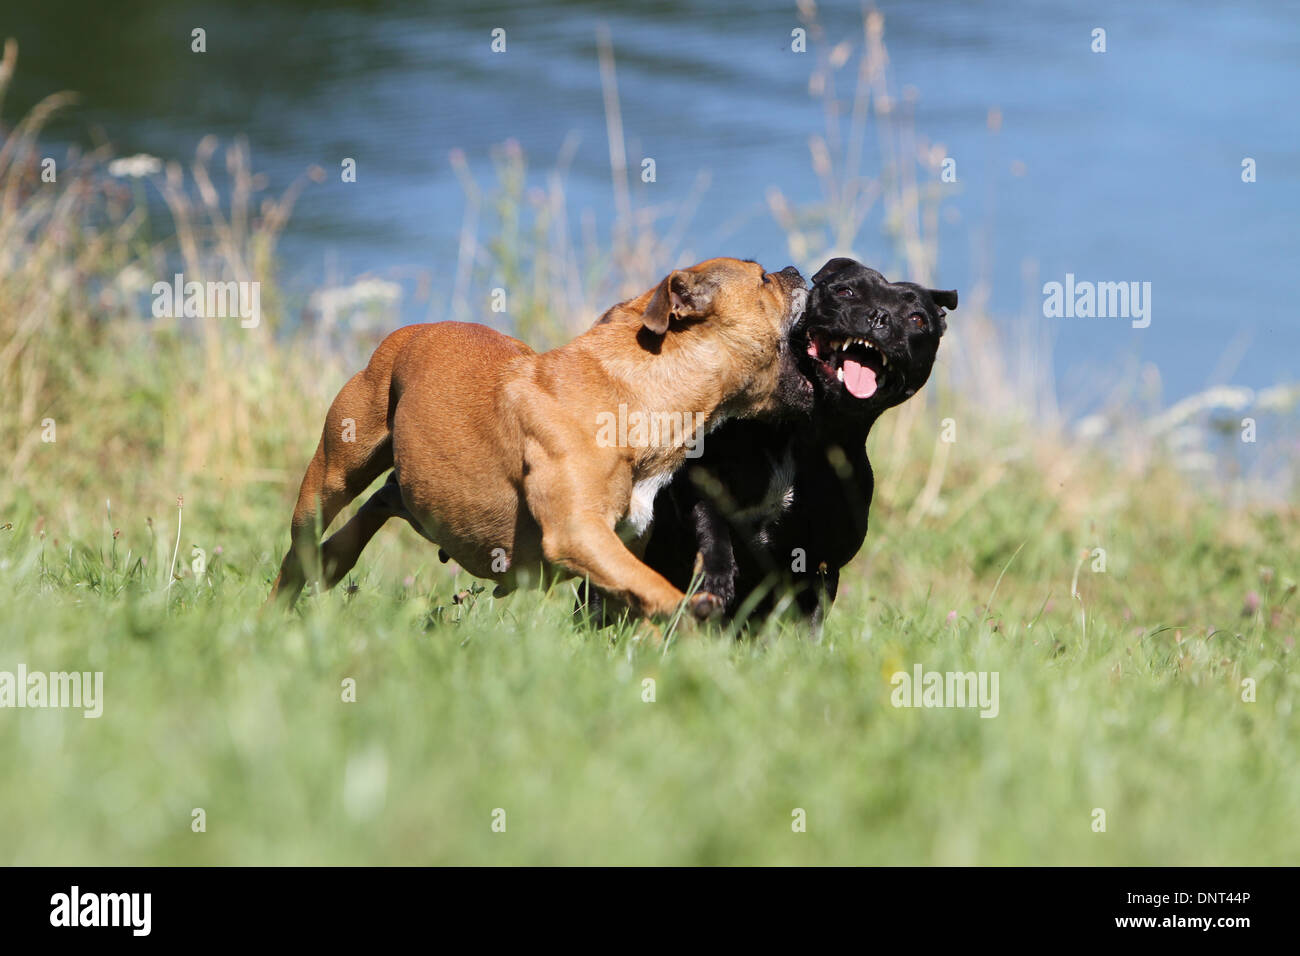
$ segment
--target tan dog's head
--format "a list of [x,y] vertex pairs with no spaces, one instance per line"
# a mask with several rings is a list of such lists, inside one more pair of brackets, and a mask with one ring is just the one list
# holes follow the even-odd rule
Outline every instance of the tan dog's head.
[[789,329],[802,314],[807,296],[804,279],[793,266],[772,274],[754,261],[717,257],[669,274],[651,291],[621,306],[622,315],[643,324],[638,338],[643,346],[656,353],[663,349],[697,353],[700,366],[716,369],[722,414],[747,416],[799,405],[806,390],[811,400],[807,380],[797,368],[788,343]]

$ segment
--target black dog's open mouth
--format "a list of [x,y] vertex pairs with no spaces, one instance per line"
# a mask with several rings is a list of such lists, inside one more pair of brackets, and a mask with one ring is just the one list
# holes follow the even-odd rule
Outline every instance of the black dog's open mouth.
[[807,334],[806,353],[823,376],[837,381],[855,398],[864,400],[873,396],[881,386],[887,373],[888,359],[882,351],[863,337],[849,337],[822,330],[809,330]]

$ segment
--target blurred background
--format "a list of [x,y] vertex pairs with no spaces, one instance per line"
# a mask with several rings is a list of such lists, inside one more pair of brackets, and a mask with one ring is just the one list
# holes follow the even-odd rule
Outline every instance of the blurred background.
[[[773,191],[798,210],[836,201],[810,154],[810,140],[827,137],[826,87],[852,94],[863,30],[863,9],[850,2],[813,5],[663,2],[433,3],[410,0],[207,0],[196,2],[56,0],[5,6],[0,36],[17,38],[22,58],[4,109],[12,123],[53,90],[75,90],[81,100],[51,119],[45,140],[189,162],[203,137],[246,138],[254,166],[277,193],[315,163],[325,175],[302,194],[279,242],[281,287],[292,312],[308,307],[311,294],[373,276],[400,285],[385,299],[403,322],[445,318],[456,309],[482,320],[481,297],[462,269],[466,224],[482,242],[498,233],[491,193],[507,140],[528,158],[516,185],[522,198],[562,173],[567,226],[574,244],[607,249],[619,215],[637,208],[662,234],[644,267],[652,274],[678,259],[728,254],[814,269],[831,252],[852,252],[896,278],[918,279],[882,196],[839,242],[795,244],[773,210]],[[888,177],[900,158],[921,160],[922,200],[936,203],[928,277],[1008,323],[1018,315],[1033,319],[1033,337],[1055,340],[1048,367],[1060,401],[1072,415],[1095,409],[1118,387],[1138,382],[1168,403],[1222,382],[1259,388],[1294,378],[1300,335],[1291,289],[1300,201],[1300,118],[1284,104],[1300,82],[1300,8],[1291,2],[1005,3],[881,0],[886,33],[889,124],[868,123],[860,167]],[[1042,284],[1067,274],[1095,281],[1150,281],[1154,321],[1141,331],[1118,319],[1041,319]],[[598,50],[599,26],[608,29],[630,187],[627,207],[611,182],[611,127]],[[940,185],[934,159],[955,158],[957,183]],[[791,29],[812,26],[808,54],[792,53]],[[1242,158],[1257,160],[1258,182],[1241,183]],[[207,53],[190,52],[189,32],[206,29]],[[340,181],[344,156],[357,162],[356,183]],[[1106,29],[1107,52],[1090,51],[1095,27]],[[506,53],[492,53],[490,33],[505,28]],[[643,158],[655,160],[655,182],[640,182]],[[845,155],[831,152],[832,175],[843,176]],[[809,81],[819,57],[827,72],[820,87]],[[473,209],[472,180],[488,195]],[[489,269],[484,284],[506,281]]]

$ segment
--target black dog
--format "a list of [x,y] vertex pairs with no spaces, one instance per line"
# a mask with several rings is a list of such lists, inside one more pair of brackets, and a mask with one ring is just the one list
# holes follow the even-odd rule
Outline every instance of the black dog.
[[840,569],[856,555],[865,538],[874,482],[865,447],[869,431],[881,413],[911,397],[928,379],[946,323],[943,310],[957,308],[958,292],[929,290],[910,282],[893,283],[853,259],[835,258],[816,274],[805,314],[791,332],[792,350],[798,359],[804,395],[787,401],[791,413],[779,422],[731,421],[705,439],[703,457],[688,462],[658,498],[644,560],[684,591],[701,572],[700,588],[719,596],[729,618],[768,614],[786,594],[817,629],[836,594]]

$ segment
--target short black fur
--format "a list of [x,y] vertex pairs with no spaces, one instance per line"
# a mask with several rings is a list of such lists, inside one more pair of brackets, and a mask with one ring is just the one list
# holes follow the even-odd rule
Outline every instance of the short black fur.
[[695,573],[703,573],[699,587],[721,598],[727,617],[767,616],[785,597],[817,627],[836,594],[841,570],[856,554],[865,538],[875,481],[864,445],[879,415],[914,395],[928,380],[946,324],[943,310],[957,307],[957,292],[930,290],[910,282],[894,282],[850,258],[830,260],[814,277],[805,314],[791,331],[792,352],[797,358],[799,381],[785,384],[787,414],[778,421],[733,420],[705,438],[703,457],[688,461],[658,498],[644,560],[682,590],[688,589]]

